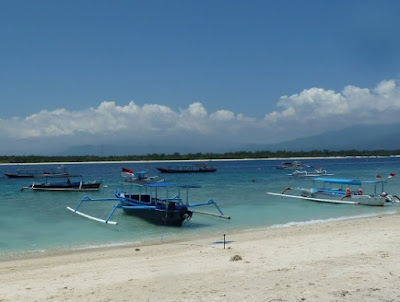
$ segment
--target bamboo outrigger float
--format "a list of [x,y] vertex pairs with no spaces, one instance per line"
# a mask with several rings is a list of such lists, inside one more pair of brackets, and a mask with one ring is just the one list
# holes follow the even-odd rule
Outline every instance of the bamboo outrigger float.
[[[210,199],[204,202],[194,203],[189,203],[188,197],[189,195],[188,190],[192,188],[199,188],[199,186],[178,186],[178,194],[168,198],[168,192],[169,188],[177,186],[164,182],[162,183],[156,183],[140,185],[132,185],[139,190],[134,193],[128,192],[121,190],[116,190],[114,198],[110,198],[92,199],[85,196],[75,208],[67,207],[72,212],[86,218],[108,224],[118,224],[110,219],[117,209],[122,209],[126,214],[136,216],[155,224],[169,226],[181,226],[183,221],[192,219],[193,213],[205,214],[230,220],[230,216],[225,215],[214,200]],[[83,204],[89,202],[105,202],[108,201],[118,201],[112,208],[108,216],[104,219],[92,216],[88,214],[78,211]],[[218,213],[198,211],[191,210],[191,208],[203,206],[212,205],[217,209]],[[179,193],[182,188],[187,189],[186,202],[183,201]],[[165,198],[158,198],[158,190],[162,188],[166,190]],[[152,189],[152,194],[148,193],[148,189]]]

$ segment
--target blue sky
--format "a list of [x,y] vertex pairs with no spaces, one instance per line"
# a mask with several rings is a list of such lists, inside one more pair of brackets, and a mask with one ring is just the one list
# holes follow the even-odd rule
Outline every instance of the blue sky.
[[[400,110],[399,88],[400,42],[398,30],[400,26],[400,1],[266,1],[69,1],[51,1],[1,0],[0,5],[0,38],[2,42],[0,57],[0,138],[3,142],[0,153],[17,153],[28,140],[34,147],[49,141],[68,141],[70,145],[107,143],[107,137],[118,143],[118,138],[154,141],[172,140],[179,136],[181,145],[191,144],[190,139],[196,136],[228,147],[240,144],[277,142],[285,138],[302,137],[331,129],[367,122],[384,123],[395,122]],[[147,126],[139,129],[131,120],[140,121]],[[363,119],[355,119],[353,113],[361,110]],[[387,117],[376,120],[372,117],[383,114]],[[314,127],[323,120],[325,125]]]

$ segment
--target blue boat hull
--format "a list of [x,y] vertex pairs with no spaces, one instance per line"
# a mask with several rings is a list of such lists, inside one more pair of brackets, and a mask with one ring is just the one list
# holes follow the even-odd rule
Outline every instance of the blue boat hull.
[[183,221],[188,219],[192,216],[192,212],[187,210],[187,208],[184,208],[176,210],[163,210],[141,209],[132,209],[132,210],[124,208],[125,214],[129,215],[133,215],[138,217],[149,222],[157,225],[174,226],[178,227],[182,226]]

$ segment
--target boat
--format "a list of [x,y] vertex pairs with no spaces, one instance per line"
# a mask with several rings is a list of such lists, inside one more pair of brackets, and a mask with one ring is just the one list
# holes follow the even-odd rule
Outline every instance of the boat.
[[12,178],[33,178],[54,177],[67,177],[70,175],[66,170],[66,169],[62,164],[62,166],[58,168],[55,170],[45,170],[41,171],[35,170],[22,170],[20,169],[15,172],[6,172],[4,173],[7,177]]
[[162,182],[166,180],[162,177],[157,175],[154,175],[150,176],[147,170],[144,170],[134,171],[130,169],[126,168],[122,168],[121,175],[123,179],[124,182],[140,184]]
[[[86,196],[82,198],[79,204],[74,208],[68,207],[66,208],[74,213],[89,219],[108,224],[117,224],[117,222],[110,220],[112,216],[117,209],[121,209],[126,215],[133,215],[156,225],[169,226],[175,226],[180,227],[185,220],[190,220],[194,213],[204,214],[226,219],[230,219],[230,216],[225,216],[213,198],[204,202],[194,203],[189,203],[189,189],[200,188],[199,186],[187,185],[178,186],[164,182],[159,183],[145,184],[131,184],[131,191],[120,189],[116,190],[113,198],[108,198],[92,199]],[[79,211],[80,207],[84,204],[88,203],[92,204],[98,202],[105,202],[110,201],[116,202],[108,215],[105,219],[99,218]],[[193,210],[194,208],[209,205],[216,207],[216,213]],[[186,200],[184,201],[180,194],[182,189],[186,190]],[[169,193],[172,189],[176,189],[178,193],[174,194]],[[161,190],[164,194],[164,197],[160,198]]]
[[165,167],[158,167],[157,169],[162,173],[189,173],[210,172],[215,172],[217,169],[215,167],[209,166],[205,163],[197,163],[199,164],[194,164],[176,165],[172,165]]
[[301,163],[300,161],[292,161],[288,162],[283,162],[279,165],[274,167],[277,169],[284,169],[301,170],[301,169],[310,167],[309,165]]
[[[381,206],[399,203],[400,199],[397,195],[389,195],[384,190],[385,181],[379,179],[362,181],[358,180],[323,177],[318,177],[313,179],[313,182],[323,183],[319,186],[314,186],[311,188],[285,188],[281,193],[265,192],[269,195],[300,199],[308,200],[312,201],[329,203],[340,204],[367,205],[372,206]],[[362,187],[367,185],[372,186],[373,190],[372,194],[365,194]],[[294,194],[288,194],[287,191],[294,191]],[[336,187],[331,188],[332,184]]]
[[301,170],[296,170],[291,173],[287,174],[288,176],[305,177],[310,177],[327,176],[332,176],[335,174],[329,173],[325,170],[319,167],[316,167],[313,171]]
[[95,191],[100,189],[101,183],[100,181],[84,182],[81,175],[70,175],[66,177],[58,177],[63,180],[54,180],[55,178],[51,176],[51,181],[46,177],[44,182],[33,182],[30,186],[21,188],[21,191],[28,189],[36,191]]

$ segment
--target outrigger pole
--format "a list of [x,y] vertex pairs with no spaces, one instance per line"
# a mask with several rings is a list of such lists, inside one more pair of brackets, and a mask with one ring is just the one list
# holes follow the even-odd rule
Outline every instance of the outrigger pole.
[[66,208],[74,213],[89,219],[100,222],[104,223],[109,224],[117,225],[117,223],[118,222],[109,220],[110,219],[112,215],[119,206],[119,204],[114,205],[110,213],[106,219],[105,220],[103,219],[92,216],[78,211],[78,209],[81,205],[83,202],[92,201],[103,201],[118,200],[119,202],[119,199],[115,198],[93,199],[88,198],[90,197],[85,196],[80,202],[76,208],[72,210],[71,206]]
[[191,204],[187,204],[188,207],[194,207],[206,205],[212,204],[215,205],[215,206],[220,213],[221,214],[210,213],[212,212],[198,211],[193,211],[191,212],[202,214],[209,215],[226,219],[231,219],[231,217],[229,216],[224,215],[222,211],[218,206],[216,202],[212,199],[209,199],[208,201],[200,203]]
[[102,219],[80,212],[69,207],[66,208],[74,213],[89,219],[100,222],[104,223],[109,224],[117,225],[117,222],[115,221],[106,220]]

